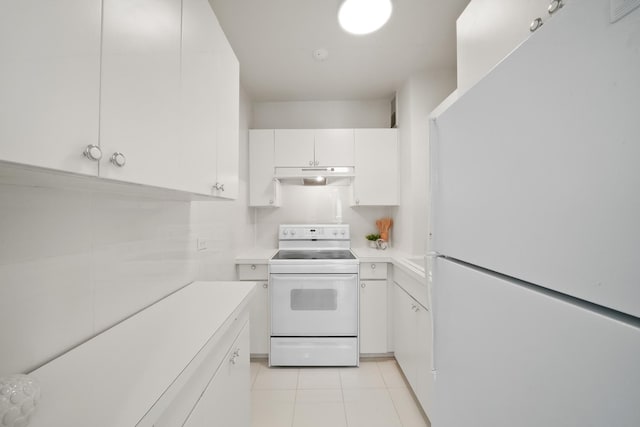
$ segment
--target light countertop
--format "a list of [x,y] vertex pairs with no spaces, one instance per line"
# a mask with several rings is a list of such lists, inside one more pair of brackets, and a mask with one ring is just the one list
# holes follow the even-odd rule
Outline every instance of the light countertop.
[[138,424],[149,410],[176,380],[213,337],[224,334],[239,313],[247,308],[255,286],[255,282],[194,282],[30,373],[41,384],[42,396],[31,423],[32,427],[45,426],[57,426],[130,427]]

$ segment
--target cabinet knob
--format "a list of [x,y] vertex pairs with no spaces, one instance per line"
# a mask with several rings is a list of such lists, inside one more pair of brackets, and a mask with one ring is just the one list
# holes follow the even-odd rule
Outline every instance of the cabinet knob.
[[376,269],[376,264],[371,264],[371,269]]
[[223,184],[216,182],[214,186],[213,185],[213,189],[224,192],[224,184]]
[[267,287],[268,289],[268,283],[263,283],[262,287],[266,289]]
[[269,204],[273,204],[274,203],[273,199],[270,199],[269,202]]
[[114,165],[118,167],[124,167],[126,163],[126,158],[123,153],[119,152],[114,152],[110,158],[110,162]]
[[314,165],[317,166],[319,165],[319,160],[315,160]]
[[311,159],[309,162],[309,166],[313,166],[314,164],[314,163]]
[[360,204],[360,200],[358,199],[355,200],[356,205],[359,205]]
[[98,161],[101,160],[102,156],[102,152],[99,146],[92,144],[88,145],[87,146],[83,152],[83,156],[90,160],[94,161]]
[[256,265],[254,264],[252,264],[250,268],[253,270],[256,270]]
[[366,287],[366,283],[362,282],[361,281],[361,285],[360,283],[361,288],[365,288]]
[[551,15],[558,11],[560,9],[564,6],[564,4],[563,0],[553,0],[548,7],[548,13]]
[[534,32],[540,28],[543,24],[542,18],[540,18],[538,17],[531,22],[530,27],[530,32]]

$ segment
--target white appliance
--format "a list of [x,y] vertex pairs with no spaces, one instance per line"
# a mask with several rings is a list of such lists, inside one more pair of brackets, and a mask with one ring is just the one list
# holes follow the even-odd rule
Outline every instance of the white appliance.
[[359,366],[358,326],[359,316],[359,293],[358,284],[359,262],[350,250],[350,234],[348,225],[303,224],[299,225],[279,225],[279,250],[269,262],[269,296],[271,316],[269,366]]
[[615,23],[609,21],[609,0],[571,0],[475,86],[444,110],[434,112],[431,121],[430,233],[427,260],[434,318],[434,414],[430,414],[434,427],[640,426],[640,159],[640,13],[638,9]]

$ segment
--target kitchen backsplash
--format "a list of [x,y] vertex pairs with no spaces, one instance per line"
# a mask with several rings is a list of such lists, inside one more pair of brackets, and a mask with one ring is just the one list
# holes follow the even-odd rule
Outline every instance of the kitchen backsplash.
[[[352,190],[351,186],[321,186],[315,187],[288,185],[282,187],[282,206],[276,209],[262,208],[256,208],[256,246],[262,248],[277,248],[277,239],[278,225],[285,223],[336,223],[340,212],[342,216],[342,223],[351,225],[352,247],[359,247],[366,246],[366,235],[377,231],[375,223],[376,219],[391,216],[395,208],[387,207],[350,207]],[[393,228],[390,239],[393,243]],[[337,206],[340,199],[341,207]]]

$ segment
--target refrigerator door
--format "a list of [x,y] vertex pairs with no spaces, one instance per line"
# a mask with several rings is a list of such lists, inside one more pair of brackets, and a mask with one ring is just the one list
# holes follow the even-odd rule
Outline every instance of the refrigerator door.
[[639,142],[640,77],[640,8],[614,24],[609,24],[609,2],[602,0],[570,1],[491,72],[444,111],[432,118],[432,222],[433,242],[430,248],[440,253],[629,314],[640,318],[640,290],[637,264],[640,259],[640,146]]
[[440,258],[434,264],[434,298],[436,393],[433,423],[436,427],[484,426],[489,427],[529,427],[551,426],[574,427],[599,426],[634,427],[640,426],[640,406],[638,400],[640,381],[640,324],[605,316],[570,301],[556,298],[549,291],[512,282],[478,270]]

